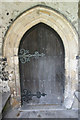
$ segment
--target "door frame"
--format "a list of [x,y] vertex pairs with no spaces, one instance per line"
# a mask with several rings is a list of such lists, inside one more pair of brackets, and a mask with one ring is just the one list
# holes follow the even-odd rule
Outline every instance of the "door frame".
[[[76,91],[78,84],[78,72],[77,68],[78,61],[76,58],[76,57],[78,54],[78,35],[75,29],[72,25],[63,15],[56,11],[47,7],[43,6],[36,6],[26,11],[15,20],[9,29],[5,37],[4,43],[3,46],[3,57],[6,57],[7,59],[9,70],[10,72],[11,68],[13,70],[13,74],[14,78],[12,82],[13,84],[9,86],[13,89],[11,93],[15,98],[15,99],[19,101],[19,105],[21,100],[20,85],[19,67],[18,52],[19,46],[21,39],[25,32],[31,28],[33,26],[41,22],[45,24],[46,24],[52,28],[58,33],[61,38],[64,45],[65,53],[65,87],[64,100],[64,104],[66,108],[71,108],[72,104],[73,104],[74,96],[74,92]],[[69,102],[69,106],[68,104]]]

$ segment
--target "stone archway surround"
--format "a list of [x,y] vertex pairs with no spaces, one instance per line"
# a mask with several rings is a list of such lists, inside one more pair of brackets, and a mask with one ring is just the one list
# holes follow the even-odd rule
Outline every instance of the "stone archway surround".
[[[75,30],[70,23],[66,20],[64,16],[53,10],[45,7],[39,6],[37,6],[25,12],[14,21],[7,33],[5,37],[5,39],[3,47],[3,57],[6,57],[8,62],[9,67],[12,69],[13,69],[14,74],[14,78],[13,83],[15,87],[15,89],[12,85],[12,88],[14,88],[15,95],[16,99],[20,98],[21,97],[20,90],[20,86],[19,69],[18,52],[19,45],[22,37],[27,30],[28,30],[33,26],[41,22],[46,24],[55,30],[60,36],[63,42],[65,50],[65,88],[64,99],[64,103],[67,108],[70,108],[73,102],[74,92],[76,90],[78,83],[77,63],[76,57],[78,53],[78,36]],[[69,102],[69,106],[68,104]]]

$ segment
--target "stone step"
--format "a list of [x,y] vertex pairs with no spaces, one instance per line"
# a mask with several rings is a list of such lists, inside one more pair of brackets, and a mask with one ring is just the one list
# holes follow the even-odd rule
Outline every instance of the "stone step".
[[4,93],[0,93],[0,119],[1,117],[2,111],[4,108],[10,96],[10,92],[2,92]]

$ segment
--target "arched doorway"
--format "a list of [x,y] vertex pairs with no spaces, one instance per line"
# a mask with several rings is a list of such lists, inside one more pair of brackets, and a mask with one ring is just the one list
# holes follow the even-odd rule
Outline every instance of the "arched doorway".
[[64,86],[65,82],[64,73],[64,56],[65,58],[64,51],[64,47],[61,39],[57,32],[47,25],[42,23],[39,23],[28,30],[24,35],[21,40],[19,48],[19,66],[20,76],[21,94],[21,103],[23,104],[27,103],[28,104],[38,104],[36,105],[47,104],[51,105],[54,104],[62,104],[64,99]]
[[64,99],[64,103],[65,107],[69,109],[72,105],[74,100],[74,93],[76,90],[78,83],[78,77],[77,66],[78,60],[77,62],[76,57],[78,54],[78,35],[71,23],[61,14],[58,12],[47,7],[41,6],[34,6],[34,7],[25,12],[15,20],[9,29],[5,37],[5,38],[3,46],[3,57],[5,57],[7,58],[8,66],[13,70],[13,74],[14,78],[12,81],[11,88],[12,89],[11,93],[14,99],[15,98],[17,102],[18,100],[19,106],[21,102],[21,94],[19,70],[19,63],[18,54],[20,42],[22,38],[26,31],[27,31],[31,28],[37,24],[41,22],[49,26],[57,32],[61,38],[62,41],[64,45],[65,53],[65,84]]

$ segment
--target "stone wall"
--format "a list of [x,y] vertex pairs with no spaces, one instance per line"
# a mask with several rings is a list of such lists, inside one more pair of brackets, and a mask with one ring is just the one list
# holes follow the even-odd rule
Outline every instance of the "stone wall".
[[[78,39],[79,51],[79,57],[80,55],[80,3],[79,1],[78,8],[78,32],[79,36]],[[79,60],[79,65],[78,70],[79,78],[78,76],[79,80],[79,86],[78,87],[80,92],[80,58]]]
[[15,19],[21,14],[28,9],[39,4],[42,5],[48,6],[58,11],[64,15],[73,25],[76,29],[78,32],[78,3],[76,2],[71,3],[73,2],[60,2],[62,3],[58,2],[52,2],[54,3],[46,2],[32,2],[34,3],[30,2],[25,2],[27,3],[23,2],[22,3],[20,2],[8,2],[10,3],[6,2],[2,2],[4,3],[0,3],[0,11],[2,11],[2,13],[0,13],[0,19],[1,17],[0,24],[1,24],[0,27],[0,34],[1,32],[0,37],[0,54],[2,54],[1,50],[2,48],[2,43],[5,35],[8,29]]
[[50,7],[62,14],[66,17],[68,21],[70,21],[73,26],[76,30],[78,33],[78,14],[79,16],[78,12],[79,14],[78,9],[78,3],[76,2],[71,3],[73,2],[51,2],[53,3],[49,2],[8,2],[10,3],[6,2],[2,2],[1,4],[0,2],[0,11],[2,11],[2,13],[0,15],[1,20],[0,21],[0,32],[1,32],[0,36],[1,34],[0,39],[0,56],[2,56],[2,47],[4,42],[4,38],[6,34],[6,32],[7,32],[9,28],[18,16],[19,16],[25,11],[32,7],[36,6],[37,5],[42,5]]

